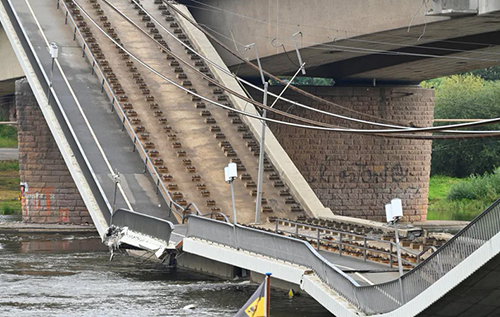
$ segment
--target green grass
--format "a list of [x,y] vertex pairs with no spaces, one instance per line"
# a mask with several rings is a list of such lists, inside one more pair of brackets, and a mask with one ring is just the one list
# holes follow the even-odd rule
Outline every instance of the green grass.
[[0,161],[0,214],[7,215],[17,214],[21,214],[22,211],[21,206],[21,202],[17,199],[20,191],[19,182],[20,184],[19,169],[19,165],[17,161]]
[[473,176],[462,179],[444,176],[432,176],[429,183],[429,200],[427,220],[471,220],[490,205],[496,199],[500,196],[500,168],[493,173],[482,176]]
[[10,172],[19,174],[19,162],[17,161],[0,161],[0,172]]
[[5,125],[0,125],[0,148],[18,148],[17,128],[13,126]]
[[429,192],[428,196],[429,202],[433,202],[441,200],[446,198],[449,192],[451,186],[460,182],[464,180],[452,177],[437,175],[431,177],[429,183]]

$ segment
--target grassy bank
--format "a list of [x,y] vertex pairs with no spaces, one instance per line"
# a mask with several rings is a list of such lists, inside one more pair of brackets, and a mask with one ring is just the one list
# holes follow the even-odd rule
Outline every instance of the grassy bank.
[[19,165],[17,161],[0,161],[0,214],[8,215],[11,214],[21,214],[21,202],[17,199],[20,191],[19,182],[20,184],[19,171]]
[[500,168],[493,173],[482,176],[475,176],[462,179],[444,176],[432,176],[429,185],[429,202],[427,220],[471,220],[492,203],[496,199],[500,196]]
[[0,125],[0,148],[17,148],[18,146],[17,131],[17,127],[13,126],[5,125]]

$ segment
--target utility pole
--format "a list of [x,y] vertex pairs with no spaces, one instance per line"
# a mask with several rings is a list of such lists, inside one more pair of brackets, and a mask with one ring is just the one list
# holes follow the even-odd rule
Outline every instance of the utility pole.
[[[262,198],[263,174],[263,166],[265,151],[265,137],[267,125],[265,120],[261,120],[262,127],[261,130],[261,137],[259,151],[258,176],[257,185],[257,191],[255,215],[255,219],[254,223],[259,225],[260,219]],[[261,64],[256,44],[254,43],[245,46],[245,50],[248,50],[252,47],[254,47],[257,61],[259,68],[260,75],[264,89],[263,101],[263,105],[267,106],[268,94],[269,83],[265,79],[264,73]],[[302,34],[300,31],[291,36],[294,41],[296,50],[298,57],[300,65],[299,69],[285,87],[278,97],[270,107],[273,108],[274,106],[293,81],[300,71],[305,75],[305,63],[302,62],[301,56],[294,38],[298,34]],[[264,108],[261,115],[262,119],[266,119],[267,112]]]

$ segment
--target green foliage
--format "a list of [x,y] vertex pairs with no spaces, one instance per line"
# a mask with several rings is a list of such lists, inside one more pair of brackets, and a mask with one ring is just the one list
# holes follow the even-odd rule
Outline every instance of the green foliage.
[[22,212],[21,206],[21,202],[17,201],[8,202],[2,201],[4,202],[0,202],[0,214],[5,215],[20,215]]
[[0,161],[0,214],[8,215],[13,214],[21,214],[22,210],[21,203],[18,199],[18,196],[20,192],[20,188],[19,165],[18,161]]
[[470,200],[478,200],[483,199],[492,202],[500,196],[500,167],[491,174],[486,173],[482,176],[470,176],[468,180],[452,185],[447,196],[447,200],[454,200],[454,201],[467,199]]
[[[500,113],[500,81],[490,82],[471,74],[456,75],[422,83],[426,87],[432,87],[436,88],[435,109],[435,119],[477,119],[498,117]],[[466,177],[472,174],[482,174],[492,171],[495,167],[500,166],[500,140],[491,138],[483,139],[445,140],[437,140],[433,142],[433,151],[431,169],[432,175],[445,175],[457,177]],[[500,130],[499,124],[475,128],[483,130]],[[443,125],[448,123],[439,123]]]
[[494,67],[490,67],[482,69],[475,70],[470,72],[472,74],[480,77],[484,79],[484,80],[493,81],[500,80],[500,69],[499,65]]
[[0,148],[18,148],[17,128],[13,126],[5,125],[0,125]]
[[0,161],[0,171],[5,172],[5,171],[14,172],[18,172],[19,170],[19,162],[17,161]]
[[472,176],[467,178],[461,179],[444,176],[432,176],[429,185],[429,202],[427,219],[432,220],[471,220],[490,205],[494,201],[500,196],[500,168],[491,173],[480,176]]
[[451,186],[465,180],[457,178],[439,175],[435,175],[430,178],[429,185],[429,189],[428,198],[429,202],[432,202],[441,200],[446,199]]

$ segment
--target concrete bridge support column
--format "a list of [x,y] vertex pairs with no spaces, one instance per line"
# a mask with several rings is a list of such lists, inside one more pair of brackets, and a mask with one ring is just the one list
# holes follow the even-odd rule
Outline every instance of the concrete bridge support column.
[[93,224],[89,214],[64,161],[34,96],[27,80],[23,79],[16,82],[16,104],[18,119],[19,162],[21,183],[26,185],[22,200],[23,221],[41,223],[54,223]]
[[[402,198],[406,222],[426,220],[431,151],[431,141],[397,139],[344,133],[325,132],[301,129],[277,124],[270,124],[271,129],[275,135],[324,205],[332,210],[335,214],[385,222],[385,212],[384,205],[394,198]],[[433,118],[434,98],[434,91],[414,86],[396,86],[394,87],[301,87],[306,90],[348,108],[364,113],[403,123],[411,123],[417,126],[431,126]],[[282,110],[311,119],[354,128],[366,128],[367,126],[341,120],[280,102],[276,107]],[[354,117],[361,117],[350,112],[319,103],[288,90],[284,96],[322,110]],[[274,85],[273,91],[278,94],[284,87]],[[256,100],[261,100],[261,96],[254,94]],[[275,119],[283,119],[275,115]]]

